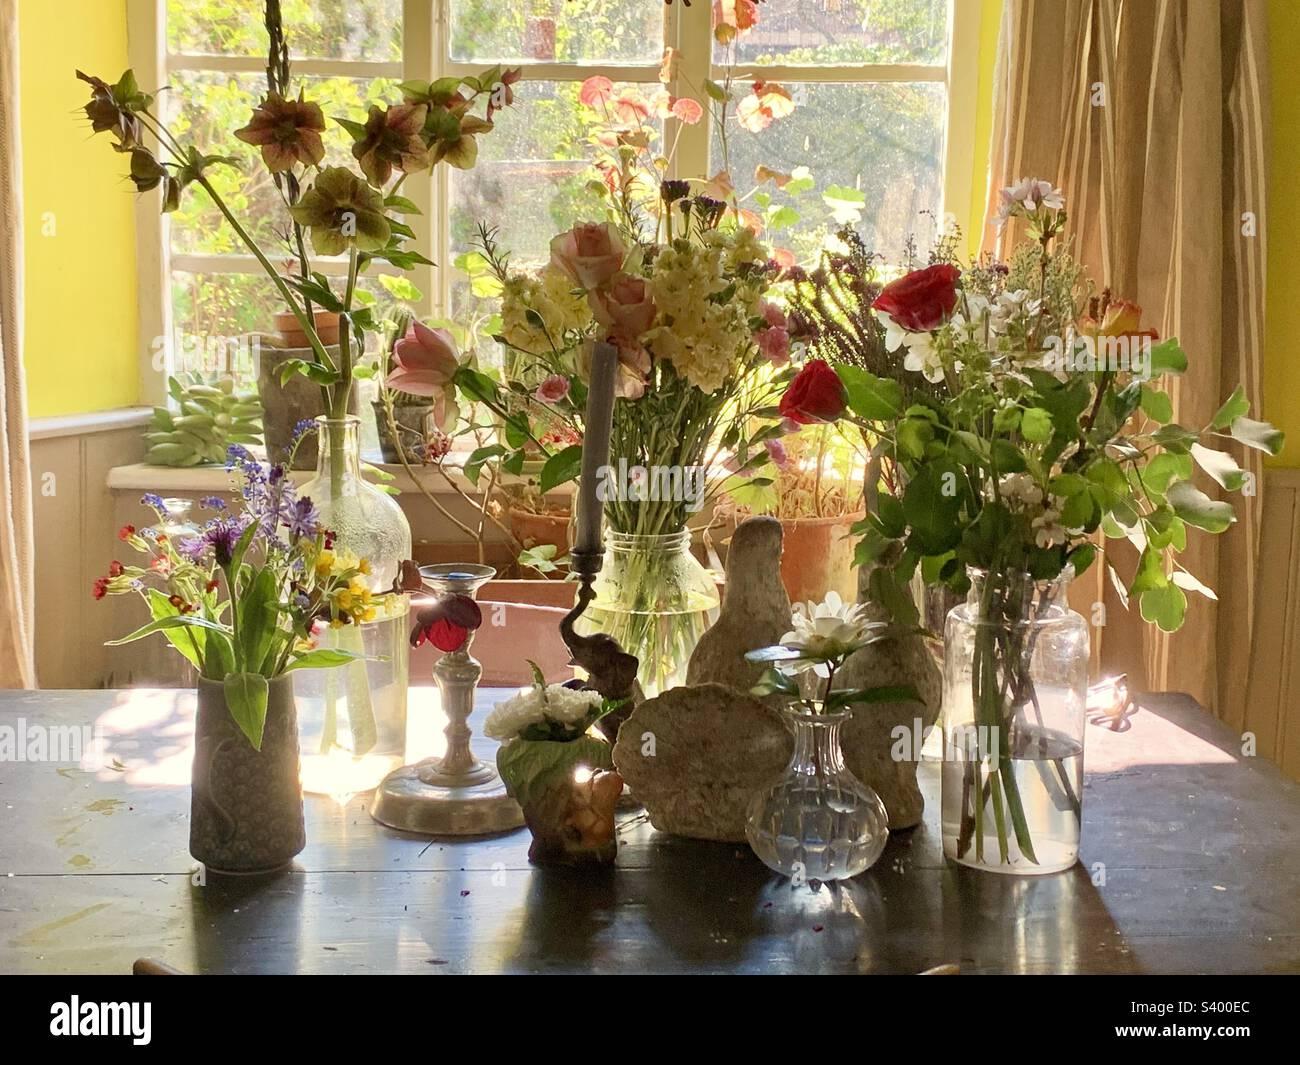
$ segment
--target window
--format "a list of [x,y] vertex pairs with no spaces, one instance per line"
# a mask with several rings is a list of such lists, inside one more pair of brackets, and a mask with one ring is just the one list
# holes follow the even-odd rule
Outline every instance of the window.
[[[960,0],[762,0],[759,26],[724,46],[713,39],[709,0],[663,4],[653,0],[283,0],[283,11],[295,74],[330,115],[357,115],[371,100],[396,99],[399,81],[477,72],[498,63],[525,67],[515,106],[499,114],[471,172],[440,169],[403,187],[425,212],[412,220],[420,247],[442,266],[414,273],[421,315],[466,315],[472,301],[468,279],[458,268],[480,219],[499,227],[501,241],[521,264],[544,259],[549,236],[578,217],[590,201],[590,134],[595,118],[577,99],[581,82],[595,73],[645,93],[658,88],[665,47],[677,49],[671,93],[698,98],[730,68],[738,79],[779,83],[795,104],[794,111],[759,134],[744,127],[731,107],[726,123],[665,121],[661,136],[673,149],[677,177],[708,177],[722,168],[724,158],[746,205],[764,224],[766,238],[803,258],[833,226],[851,220],[878,250],[896,256],[898,235],[911,231],[924,244],[949,201],[964,208],[971,174],[970,120],[961,109],[972,97],[974,13]],[[246,206],[254,233],[266,236],[280,215],[269,178],[248,149],[230,136],[265,90],[262,0],[128,0],[133,63],[142,84],[167,84],[168,120],[224,151],[234,149],[251,160],[242,172],[221,172],[220,179]],[[170,219],[141,211],[141,336],[173,338],[165,368],[247,369],[244,351],[219,339],[269,329],[276,292],[201,195],[191,195]],[[148,400],[162,396],[156,343],[147,340],[141,380]],[[329,157],[350,160],[348,136],[337,126],[330,132]],[[760,164],[794,179],[755,187],[754,174]],[[377,291],[383,283],[378,273],[365,282]]]

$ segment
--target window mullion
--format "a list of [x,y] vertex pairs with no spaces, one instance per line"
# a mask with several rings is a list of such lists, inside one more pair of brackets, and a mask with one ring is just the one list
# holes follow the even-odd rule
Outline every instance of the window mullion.
[[709,153],[712,119],[712,110],[705,92],[705,83],[712,74],[712,33],[710,4],[700,2],[687,7],[681,3],[671,5],[665,24],[666,44],[678,50],[677,72],[669,87],[673,95],[696,97],[705,109],[705,117],[695,125],[687,125],[671,118],[665,122],[665,139],[670,146],[677,139],[672,173],[674,177],[703,178],[709,175]]
[[[437,20],[430,0],[403,0],[402,47],[402,79],[432,81],[435,76],[435,28]],[[413,174],[402,186],[402,190],[419,208],[420,214],[402,217],[414,232],[413,248],[438,263],[442,261],[436,250],[436,240],[446,213],[445,200],[439,199],[435,191],[435,179],[427,172]],[[415,313],[424,319],[440,312],[442,304],[439,291],[442,285],[442,269],[420,265],[411,272],[412,281],[421,292],[421,298],[414,306]],[[435,0],[436,4],[443,5],[447,0]]]

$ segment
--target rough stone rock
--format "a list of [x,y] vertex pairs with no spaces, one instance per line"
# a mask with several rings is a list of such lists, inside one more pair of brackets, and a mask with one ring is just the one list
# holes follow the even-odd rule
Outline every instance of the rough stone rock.
[[740,522],[731,540],[726,565],[726,579],[718,620],[699,640],[688,664],[687,685],[717,683],[747,693],[761,677],[765,666],[746,661],[743,654],[756,648],[773,645],[791,628],[791,606],[779,573],[783,537],[779,520],[761,515]]
[[661,831],[698,839],[744,842],[746,814],[754,795],[778,781],[793,753],[793,740],[777,710],[721,684],[677,687],[640,704],[621,728],[613,753],[614,764],[637,799],[643,803],[653,825]]
[[[860,705],[854,709],[852,719],[841,728],[841,739],[846,765],[860,780],[877,791],[886,806],[891,831],[913,827],[921,821],[925,803],[915,780],[920,742],[924,734],[939,718],[942,693],[942,674],[921,635],[906,635],[871,644],[852,655],[836,675],[836,688],[860,688],[891,685],[909,685],[920,695],[924,704],[908,701]],[[871,600],[868,588],[870,566],[859,570],[859,599],[872,620],[890,620],[885,610]],[[892,730],[901,724],[908,730],[911,760],[894,760]]]

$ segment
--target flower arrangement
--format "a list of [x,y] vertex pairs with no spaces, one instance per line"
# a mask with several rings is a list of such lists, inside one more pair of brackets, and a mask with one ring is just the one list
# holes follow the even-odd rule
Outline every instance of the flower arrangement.
[[[864,606],[845,602],[837,592],[831,590],[822,602],[795,603],[792,612],[792,629],[781,637],[779,644],[746,652],[746,658],[752,662],[767,663],[769,667],[751,693],[760,696],[777,694],[795,701],[810,713],[817,714],[846,710],[857,704],[919,698],[909,687],[881,686],[859,689],[833,689],[836,673],[855,652],[873,643],[895,635],[887,623],[868,620]],[[804,675],[810,675],[813,680],[811,691],[799,682]]]
[[[401,84],[402,100],[385,107],[371,105],[363,121],[342,117],[334,119],[350,134],[355,168],[326,164],[325,117],[319,105],[294,90],[278,0],[267,0],[265,24],[268,32],[267,95],[233,137],[256,148],[280,195],[286,211],[284,256],[294,267],[281,271],[208,178],[213,167],[239,167],[239,159],[179,140],[154,112],[155,94],[143,92],[129,69],[114,83],[77,71],[77,77],[91,86],[91,99],[84,109],[95,133],[108,132],[116,150],[130,157],[130,179],[140,193],[160,189],[163,212],[175,210],[190,187],[200,187],[266,273],[306,337],[312,358],[287,360],[281,370],[284,379],[300,373],[321,387],[329,417],[340,425],[346,416],[367,334],[381,329],[373,310],[359,294],[358,279],[377,260],[407,271],[432,262],[407,244],[413,233],[400,217],[418,212],[417,206],[399,192],[408,175],[443,163],[466,170],[477,159],[477,138],[493,130],[492,114],[513,102],[513,86],[521,73],[496,67],[479,75]],[[338,313],[342,324],[335,353],[322,342],[314,316],[318,310]],[[313,265],[313,256],[347,256],[347,269],[340,291]],[[341,454],[334,475],[342,478]]]
[[510,795],[520,803],[534,838],[529,854],[531,860],[542,862],[612,861],[616,852],[613,811],[623,786],[622,778],[612,770],[612,750],[605,740],[589,733],[595,722],[621,705],[595,692],[557,684],[547,685],[537,666],[533,665],[535,684],[495,707],[485,723],[485,734],[501,742],[496,763]]
[[[860,428],[892,476],[869,487],[870,511],[859,527],[858,563],[871,566],[872,597],[902,623],[915,623],[917,611],[905,589],[914,574],[963,594],[974,585],[971,699],[982,740],[963,787],[961,839],[967,844],[981,815],[994,821],[1003,863],[1013,836],[1021,855],[1034,863],[1034,845],[1012,762],[1042,709],[1032,676],[1037,625],[1060,612],[1053,588],[1094,562],[1098,536],[1129,539],[1140,556],[1127,582],[1110,566],[1112,581],[1136,602],[1143,618],[1169,632],[1181,627],[1190,591],[1213,594],[1177,560],[1191,528],[1219,534],[1235,520],[1231,504],[1210,497],[1191,481],[1196,467],[1226,491],[1241,490],[1248,477],[1228,453],[1208,445],[1218,438],[1276,455],[1283,434],[1252,418],[1240,386],[1202,427],[1187,427],[1174,420],[1174,401],[1159,381],[1184,372],[1188,359],[1176,339],[1160,340],[1140,323],[1141,309],[1105,290],[1094,294],[1063,237],[1067,216],[1062,195],[1046,181],[1026,180],[1002,191],[1002,218],[1022,220],[1027,234],[1006,263],[934,261],[880,287],[869,303],[878,324],[864,331],[873,344],[862,359],[806,363],[780,403],[784,414],[812,423],[842,417]],[[1078,796],[1057,759],[1058,785],[1078,816]]]
[[[321,526],[312,500],[298,495],[281,465],[265,470],[240,448],[231,447],[231,461],[244,474],[242,509],[233,513],[218,496],[200,502],[215,515],[190,535],[171,535],[156,528],[122,527],[118,539],[145,557],[142,565],[112,561],[106,576],[96,579],[93,596],[137,594],[146,602],[153,620],[126,636],[109,642],[114,647],[160,632],[205,678],[222,683],[231,715],[254,749],[260,749],[267,708],[268,681],[297,669],[341,666],[357,657],[352,652],[315,646],[321,627],[337,629],[374,619],[379,603],[368,582],[369,563],[336,547],[332,534]],[[165,501],[148,493],[141,501],[166,520]]]

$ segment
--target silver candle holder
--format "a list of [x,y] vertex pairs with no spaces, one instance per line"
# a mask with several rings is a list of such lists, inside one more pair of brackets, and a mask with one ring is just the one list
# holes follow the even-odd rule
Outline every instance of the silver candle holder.
[[[381,783],[372,796],[370,814],[376,821],[394,829],[428,835],[472,836],[507,831],[525,824],[521,807],[509,796],[494,764],[476,758],[471,748],[472,730],[468,723],[483,667],[469,652],[474,635],[471,631],[460,649],[442,654],[432,670],[447,718],[445,754],[393,770]],[[480,587],[497,575],[492,566],[449,564],[420,567],[426,588],[438,595],[459,594],[474,597]]]

